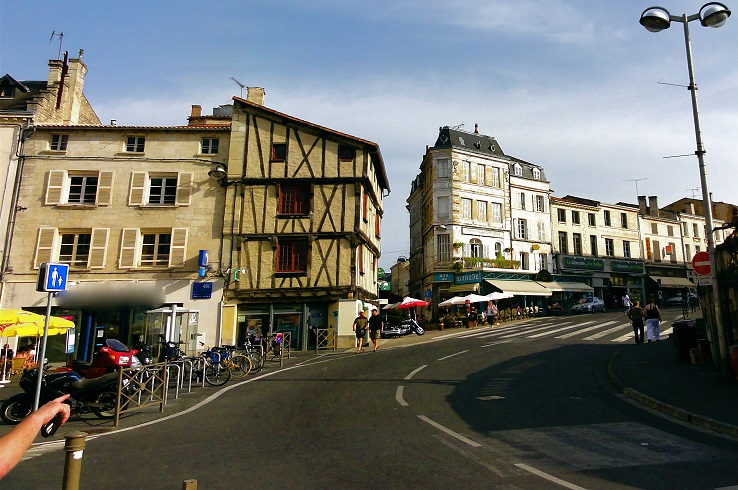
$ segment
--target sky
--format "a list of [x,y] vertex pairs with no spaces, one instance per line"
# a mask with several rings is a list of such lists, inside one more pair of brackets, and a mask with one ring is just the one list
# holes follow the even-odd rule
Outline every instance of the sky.
[[[59,32],[64,32],[62,48],[75,58],[81,48],[88,68],[84,91],[102,122],[116,119],[119,125],[185,125],[192,104],[202,105],[204,114],[242,94],[239,83],[266,88],[266,107],[380,144],[392,191],[385,199],[380,267],[389,270],[399,256],[409,256],[409,218],[405,203],[427,146],[433,146],[441,126],[460,126],[471,133],[477,123],[481,133],[495,137],[505,153],[543,167],[555,196],[575,195],[608,203],[636,202],[636,195],[657,195],[661,206],[685,197],[702,198],[686,58],[683,25],[676,22],[662,33],[649,33],[638,22],[641,14],[655,0],[526,0],[508,1],[486,0],[331,0],[93,1],[0,1],[0,72],[21,80],[46,80],[49,60],[59,57]],[[738,15],[718,29],[704,28],[697,21],[689,23],[709,189],[715,200],[736,203],[738,134]],[[698,13],[703,2],[667,0],[660,4],[674,15]]]

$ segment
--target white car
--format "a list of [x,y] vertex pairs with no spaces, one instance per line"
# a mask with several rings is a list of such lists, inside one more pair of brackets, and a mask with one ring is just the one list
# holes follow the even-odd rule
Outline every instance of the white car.
[[601,298],[595,297],[585,297],[571,307],[571,313],[593,313],[597,311],[605,312],[605,306],[604,302]]

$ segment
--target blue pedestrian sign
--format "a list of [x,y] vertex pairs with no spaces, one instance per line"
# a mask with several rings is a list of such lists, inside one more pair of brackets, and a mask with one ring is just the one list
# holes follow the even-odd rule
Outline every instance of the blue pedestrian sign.
[[37,285],[37,291],[42,292],[60,292],[66,290],[67,284],[69,265],[67,264],[53,263],[42,263],[40,267]]

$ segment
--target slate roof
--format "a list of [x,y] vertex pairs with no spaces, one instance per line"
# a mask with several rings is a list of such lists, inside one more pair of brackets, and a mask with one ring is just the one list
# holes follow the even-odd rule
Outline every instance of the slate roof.
[[478,133],[471,133],[450,128],[449,126],[439,127],[439,136],[433,148],[446,148],[451,147],[464,149],[468,151],[483,154],[489,156],[505,157],[504,153],[497,142],[493,137],[488,136]]
[[0,77],[0,86],[5,87],[12,87],[16,90],[12,97],[8,98],[4,97],[0,97],[0,110],[28,110],[28,103],[37,95],[42,91],[47,89],[47,81],[18,81],[8,74]]

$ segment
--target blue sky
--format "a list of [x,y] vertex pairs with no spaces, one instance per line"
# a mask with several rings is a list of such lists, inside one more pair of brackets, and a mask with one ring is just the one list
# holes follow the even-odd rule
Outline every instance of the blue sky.
[[[231,76],[248,85],[266,88],[266,106],[324,126],[377,142],[381,147],[393,191],[385,201],[382,267],[388,269],[400,255],[408,255],[408,216],[405,206],[411,182],[416,175],[426,146],[434,144],[439,127],[461,125],[471,132],[477,123],[482,133],[495,137],[506,153],[544,167],[555,196],[574,195],[607,202],[636,201],[635,178],[641,194],[658,195],[662,205],[693,194],[700,185],[697,157],[669,158],[663,156],[693,154],[696,149],[689,93],[684,87],[688,81],[682,24],[653,35],[638,25],[639,15],[654,0],[609,2],[604,0],[474,1],[439,0],[373,1],[333,0],[308,2],[283,0],[253,1],[53,1],[15,2],[0,0],[0,72],[23,80],[47,79],[47,60],[58,57],[58,39],[49,42],[52,31],[64,32],[63,48],[75,57],[81,48],[89,70],[84,90],[103,122],[115,118],[119,124],[184,124],[193,104],[200,104],[206,113],[241,93]],[[707,29],[692,21],[690,27],[709,185],[716,201],[738,202],[735,163],[738,153],[738,15],[718,29]],[[672,0],[660,4],[673,14],[696,13],[704,3]]]

